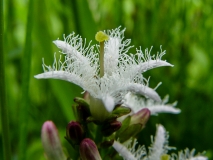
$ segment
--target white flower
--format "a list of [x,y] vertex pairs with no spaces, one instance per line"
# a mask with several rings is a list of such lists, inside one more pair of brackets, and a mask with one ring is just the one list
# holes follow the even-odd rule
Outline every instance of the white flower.
[[134,140],[130,140],[122,144],[117,141],[114,141],[113,146],[114,149],[118,152],[120,156],[122,156],[124,160],[161,160],[164,158],[161,157],[166,157],[165,159],[172,160],[207,160],[206,156],[198,155],[194,156],[195,150],[193,149],[190,153],[189,149],[187,149],[183,152],[184,151],[180,151],[177,156],[174,152],[170,155],[167,154],[168,151],[172,149],[176,149],[173,147],[169,147],[168,144],[168,140],[169,136],[165,129],[162,125],[157,125],[157,129],[154,141],[152,137],[152,143],[150,148],[149,146],[149,152],[147,152],[145,146],[140,146],[136,147],[138,141]]
[[178,102],[175,102],[171,104],[167,104],[168,100],[169,100],[169,96],[166,96],[161,102],[157,101],[155,101],[152,99],[147,99],[143,98],[131,93],[127,93],[129,94],[126,94],[124,100],[123,105],[128,107],[131,108],[133,113],[136,113],[140,110],[144,108],[148,108],[150,111],[152,116],[153,115],[157,115],[159,113],[171,113],[176,114],[180,113],[180,109],[176,108],[175,107],[177,103]]
[[130,39],[124,40],[124,30],[120,30],[120,27],[113,30],[109,30],[105,32],[110,38],[104,42],[104,55],[103,60],[104,66],[104,75],[100,76],[101,69],[100,65],[98,52],[102,49],[99,45],[90,45],[86,47],[81,37],[73,33],[63,39],[65,41],[57,40],[53,43],[60,49],[65,56],[63,61],[54,59],[53,67],[43,64],[44,73],[36,75],[35,78],[42,79],[51,78],[65,80],[80,86],[84,91],[88,91],[95,104],[90,104],[91,108],[90,109],[93,116],[97,119],[104,119],[105,116],[113,110],[115,105],[121,103],[128,92],[145,96],[156,101],[161,101],[161,100],[155,89],[149,88],[147,81],[142,74],[146,71],[157,67],[166,66],[172,66],[171,64],[161,59],[165,52],[161,50],[160,52],[153,56],[150,55],[151,50],[146,49],[144,54],[141,49],[142,48],[136,50],[136,54],[127,54],[128,50],[133,46],[129,46],[131,41]]

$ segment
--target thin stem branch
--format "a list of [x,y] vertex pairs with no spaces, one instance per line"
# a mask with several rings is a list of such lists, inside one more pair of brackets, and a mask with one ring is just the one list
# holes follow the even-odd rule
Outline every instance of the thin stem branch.
[[31,56],[31,48],[32,42],[31,38],[33,17],[33,0],[29,0],[28,14],[27,19],[26,34],[24,51],[22,59],[22,86],[21,90],[22,96],[21,101],[20,116],[20,120],[19,127],[20,125],[19,146],[19,158],[20,160],[24,160],[26,159],[27,143],[27,128],[28,116],[29,98],[29,84],[30,76]]
[[9,121],[7,108],[6,99],[6,95],[5,80],[5,76],[4,59],[4,37],[4,25],[3,8],[3,0],[0,0],[0,107],[1,117],[2,135],[4,160],[10,160],[11,158],[10,142],[9,135]]

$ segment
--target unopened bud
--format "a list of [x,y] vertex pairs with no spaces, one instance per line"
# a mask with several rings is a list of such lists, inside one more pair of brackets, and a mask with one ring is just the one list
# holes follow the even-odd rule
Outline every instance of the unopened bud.
[[84,137],[84,131],[80,123],[75,121],[72,121],[68,123],[66,131],[66,139],[73,144],[80,144],[80,143]]
[[47,121],[43,124],[41,133],[42,143],[44,148],[45,154],[48,160],[66,160],[65,154],[63,153],[61,143],[59,138],[57,129],[53,122],[51,121]]
[[117,121],[115,121],[108,123],[104,124],[101,130],[102,134],[107,137],[108,136],[112,135],[111,134],[119,129],[120,129],[121,125],[122,125],[121,122]]
[[90,138],[86,138],[84,139],[83,139],[80,145],[80,155],[82,160],[102,160],[101,158],[97,147],[93,140],[89,139]]
[[122,123],[122,126],[120,130],[116,133],[116,137],[119,138],[120,142],[124,142],[130,138],[136,136],[145,126],[150,116],[150,112],[149,109],[145,108],[130,116],[126,117]]
[[131,116],[131,120],[130,125],[135,124],[141,124],[143,128],[144,126],[145,128],[145,125],[149,119],[150,115],[150,110],[146,108],[142,109],[136,113]]

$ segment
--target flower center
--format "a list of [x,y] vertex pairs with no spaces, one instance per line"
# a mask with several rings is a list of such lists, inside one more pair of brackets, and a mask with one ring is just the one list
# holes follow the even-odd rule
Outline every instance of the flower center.
[[104,41],[109,39],[109,36],[105,33],[101,31],[100,31],[96,33],[95,38],[100,44],[100,53],[99,57],[100,69],[100,77],[103,77],[104,75]]

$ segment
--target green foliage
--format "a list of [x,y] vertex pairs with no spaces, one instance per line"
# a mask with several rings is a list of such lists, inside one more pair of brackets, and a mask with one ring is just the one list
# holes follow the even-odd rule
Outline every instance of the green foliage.
[[[160,68],[149,72],[144,75],[147,77],[151,76],[150,83],[150,87],[155,87],[159,81],[164,83],[157,90],[162,97],[169,93],[171,101],[178,100],[178,107],[183,111],[178,115],[160,115],[157,117],[151,117],[145,129],[141,133],[139,137],[142,144],[146,143],[151,144],[147,140],[151,134],[154,135],[155,131],[155,123],[162,123],[170,133],[170,145],[182,150],[186,147],[195,148],[200,151],[206,150],[208,155],[212,158],[213,148],[212,144],[213,140],[212,132],[213,122],[211,118],[213,111],[213,75],[211,74],[213,67],[212,58],[213,60],[213,32],[212,28],[213,22],[213,2],[210,0],[182,1],[158,1],[125,0],[121,1],[113,0],[104,0],[100,1],[96,0],[62,0],[46,1],[38,0],[34,1],[32,19],[33,29],[31,33],[32,39],[28,45],[32,45],[31,52],[31,66],[23,67],[22,59],[26,58],[24,52],[27,30],[26,26],[27,22],[29,0],[10,0],[5,2],[4,7],[4,17],[5,21],[4,30],[5,31],[4,38],[5,42],[4,49],[6,62],[5,67],[7,95],[7,99],[10,123],[10,135],[13,159],[16,159],[18,152],[18,137],[21,124],[19,122],[22,114],[20,109],[23,100],[21,100],[21,87],[23,83],[29,83],[29,95],[23,95],[30,98],[25,111],[28,117],[28,125],[26,130],[27,140],[26,159],[44,159],[40,139],[40,130],[44,121],[48,120],[52,120],[59,129],[60,135],[66,146],[66,142],[63,138],[65,135],[66,126],[69,121],[74,119],[74,114],[72,110],[73,101],[74,97],[81,96],[82,91],[79,87],[69,83],[56,80],[36,80],[33,76],[42,72],[42,58],[44,58],[46,64],[52,64],[54,52],[59,56],[58,50],[51,42],[59,37],[62,40],[63,34],[67,35],[73,31],[88,39],[93,39],[93,44],[96,43],[95,38],[95,33],[100,30],[111,29],[115,28],[119,26],[126,27],[126,37],[131,38],[136,47],[140,46],[144,49],[148,47],[154,46],[152,51],[153,55],[159,49],[160,45],[167,50],[167,54],[164,58],[172,64],[174,64],[174,68]],[[24,72],[30,70],[30,76],[28,81],[22,79]],[[135,54],[135,49],[130,51]]]

